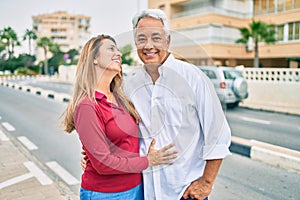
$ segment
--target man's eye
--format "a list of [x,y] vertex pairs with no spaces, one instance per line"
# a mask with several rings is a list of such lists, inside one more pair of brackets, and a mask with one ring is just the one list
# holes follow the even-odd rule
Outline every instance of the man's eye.
[[141,42],[145,42],[147,40],[144,38],[138,38],[138,41]]
[[160,41],[162,39],[159,37],[155,37],[154,36],[153,41]]

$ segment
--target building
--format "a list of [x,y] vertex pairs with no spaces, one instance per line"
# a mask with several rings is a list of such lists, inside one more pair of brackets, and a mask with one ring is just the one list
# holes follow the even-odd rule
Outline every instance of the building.
[[276,36],[278,41],[274,44],[269,45],[265,44],[259,44],[259,51],[260,65],[263,67],[288,67],[295,68],[300,67],[300,0],[159,0],[148,0],[148,8],[159,8],[165,11],[170,23],[170,29],[178,33],[173,40],[173,44],[170,48],[178,55],[196,64],[206,65],[212,62],[217,65],[233,66],[242,65],[249,67],[253,66],[254,51],[251,42],[246,46],[241,44],[234,42],[241,37],[238,28],[245,27],[254,19],[255,21],[260,20],[270,24],[274,24],[277,32]]
[[[56,12],[47,14],[43,14],[35,16],[32,16],[33,22],[33,29],[36,33],[39,38],[43,37],[47,37],[51,39],[55,43],[59,44],[61,48],[61,51],[66,52],[71,49],[81,50],[81,49],[90,36],[90,17],[81,15],[71,14],[64,11],[58,11]],[[37,59],[42,60],[38,58],[43,58],[41,50],[36,47],[36,51]]]

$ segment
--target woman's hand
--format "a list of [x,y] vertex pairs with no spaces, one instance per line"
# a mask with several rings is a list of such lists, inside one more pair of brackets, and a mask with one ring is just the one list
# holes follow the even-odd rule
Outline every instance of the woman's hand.
[[85,171],[87,162],[87,156],[85,151],[83,149],[81,152],[82,157],[81,158],[81,167],[83,171]]
[[151,142],[148,152],[147,159],[148,157],[149,166],[154,166],[162,164],[166,164],[170,165],[174,163],[170,160],[177,158],[177,154],[178,152],[176,150],[172,151],[168,151],[175,145],[171,144],[170,144],[158,150],[155,150],[154,146],[155,146],[156,141],[154,138]]

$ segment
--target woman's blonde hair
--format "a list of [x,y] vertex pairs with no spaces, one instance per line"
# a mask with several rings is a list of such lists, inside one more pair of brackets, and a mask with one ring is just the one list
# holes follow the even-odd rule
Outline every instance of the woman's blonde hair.
[[[75,128],[73,116],[74,110],[79,103],[86,97],[92,101],[96,102],[95,95],[95,89],[97,85],[99,77],[97,77],[96,68],[94,63],[94,59],[98,53],[103,39],[108,39],[112,41],[116,44],[116,42],[111,36],[107,35],[99,35],[99,36],[91,38],[85,45],[82,50],[77,66],[76,75],[72,97],[65,112],[64,125],[64,130],[70,134]],[[123,75],[121,70],[113,79],[110,85],[110,89],[116,96],[127,110],[135,119],[138,124],[140,119],[131,101],[128,100],[123,91],[122,87],[123,79]]]

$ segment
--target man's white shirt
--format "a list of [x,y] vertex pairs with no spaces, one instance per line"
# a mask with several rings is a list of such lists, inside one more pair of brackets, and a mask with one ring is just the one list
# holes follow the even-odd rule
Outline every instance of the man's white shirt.
[[166,61],[159,68],[160,76],[154,84],[143,66],[125,78],[124,90],[126,94],[133,103],[142,120],[139,125],[141,139],[140,146],[140,155],[147,155],[151,140],[155,137],[156,141],[155,149],[159,149],[171,143],[175,144],[175,148],[178,152],[178,156],[173,165],[160,165],[155,167],[149,168],[143,172],[144,190],[145,200],[159,200],[168,199],[179,200],[191,182],[201,177],[203,173],[205,165],[205,160],[224,158],[230,154],[229,147],[231,140],[231,132],[218,98],[211,82],[202,72],[193,65],[175,59],[171,53]]

